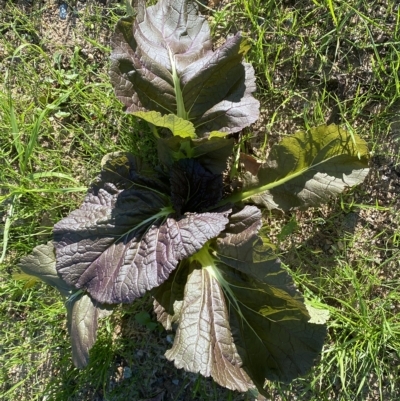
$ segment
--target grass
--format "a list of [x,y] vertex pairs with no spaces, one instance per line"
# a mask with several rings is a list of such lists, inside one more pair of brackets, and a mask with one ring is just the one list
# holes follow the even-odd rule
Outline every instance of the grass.
[[[368,142],[373,153],[372,174],[364,185],[352,190],[323,208],[281,215],[265,214],[265,224],[282,249],[281,257],[308,300],[329,310],[328,335],[321,358],[310,374],[288,385],[268,383],[267,388],[274,400],[400,400],[399,358],[400,340],[400,254],[399,183],[400,99],[399,67],[400,61],[400,10],[393,1],[382,2],[361,0],[325,1],[232,0],[207,11],[216,43],[239,30],[247,34],[251,45],[247,58],[255,67],[262,117],[248,135],[247,149],[262,157],[266,150],[281,137],[303,128],[327,122],[335,122],[362,135]],[[105,154],[122,149],[145,154],[154,162],[150,141],[140,134],[148,129],[123,113],[114,96],[107,74],[110,30],[126,8],[111,1],[106,7],[92,0],[80,12],[77,21],[59,22],[57,15],[57,4],[49,2],[46,8],[34,3],[6,4],[0,19],[0,160],[4,161],[0,173],[0,215],[4,224],[0,228],[0,336],[0,400],[94,400],[151,399],[162,393],[171,400],[252,400],[251,396],[224,390],[207,379],[177,370],[161,356],[170,345],[169,334],[135,319],[138,312],[150,313],[152,301],[147,297],[131,306],[122,308],[104,321],[87,370],[79,371],[72,366],[63,302],[50,287],[15,279],[18,260],[35,246],[51,239],[51,226],[79,205]],[[64,44],[47,33],[67,26]]]

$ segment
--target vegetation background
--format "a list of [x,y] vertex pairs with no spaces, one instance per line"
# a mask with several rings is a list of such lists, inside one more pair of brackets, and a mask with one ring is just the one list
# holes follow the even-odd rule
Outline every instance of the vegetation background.
[[[246,57],[254,66],[257,76],[257,97],[261,102],[262,116],[255,126],[240,135],[246,139],[244,149],[262,159],[272,144],[297,130],[324,123],[335,123],[361,135],[369,143],[371,151],[371,172],[366,182],[322,208],[283,214],[265,213],[265,225],[300,289],[310,301],[329,310],[328,336],[320,359],[307,377],[300,378],[289,385],[266,383],[271,400],[344,400],[400,400],[400,85],[400,6],[397,0],[216,0],[201,4],[201,11],[209,19],[216,46],[240,29],[252,45]],[[200,376],[176,370],[162,355],[171,344],[173,333],[164,332],[151,314],[151,299],[146,297],[128,307],[122,307],[110,318],[104,320],[88,369],[79,372],[72,364],[63,301],[50,287],[18,277],[18,260],[35,246],[51,239],[51,226],[79,205],[89,184],[99,170],[101,158],[108,152],[128,149],[155,160],[146,126],[123,112],[113,93],[107,74],[110,50],[109,39],[116,21],[126,13],[126,5],[113,0],[68,1],[66,19],[60,17],[60,2],[52,0],[0,1],[0,397],[1,401],[172,400],[253,400],[254,396],[229,391]]]

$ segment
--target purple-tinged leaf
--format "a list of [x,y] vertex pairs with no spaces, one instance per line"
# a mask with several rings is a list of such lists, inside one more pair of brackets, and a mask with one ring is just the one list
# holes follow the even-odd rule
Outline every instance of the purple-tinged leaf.
[[171,72],[174,64],[178,74],[182,73],[188,66],[207,55],[212,53],[212,44],[209,27],[206,19],[199,15],[196,2],[185,0],[161,0],[154,5],[145,9],[138,16],[135,22],[134,36],[137,42],[139,51],[143,51],[152,60],[157,64],[166,66]]
[[258,236],[258,233],[262,225],[262,217],[261,212],[256,206],[246,206],[246,207],[230,216],[229,223],[225,230],[219,238],[224,239],[219,242],[229,244],[233,241],[232,245],[235,247],[239,247],[244,242],[248,242],[253,237]]
[[196,211],[200,212],[216,205],[222,197],[223,183],[222,174],[213,174],[205,169],[196,159],[182,159],[172,165],[170,176],[171,192],[171,200],[175,211],[179,214]]
[[[187,213],[177,218],[169,202],[169,197],[155,189],[142,185],[146,178],[141,178],[138,185],[134,179],[129,183],[130,177],[142,177],[139,171],[135,171],[135,164],[130,162],[131,168],[108,168],[91,188],[81,207],[56,224],[54,228],[54,237],[57,259],[57,271],[67,283],[77,288],[87,290],[96,301],[103,303],[128,303],[141,296],[147,291],[162,284],[176,267],[179,261],[197,252],[208,240],[217,236],[227,225],[229,211],[210,213]],[[127,158],[116,158],[114,162],[123,164],[127,163]],[[112,181],[104,182],[105,177]],[[114,165],[109,161],[108,166]]]
[[154,288],[151,292],[154,299],[153,306],[154,304],[154,311],[157,316],[157,320],[163,325],[166,330],[171,330],[173,324],[177,322],[180,318],[180,314],[182,307],[184,291],[188,276],[192,270],[193,263],[191,264],[187,258],[179,263],[178,267],[174,270],[166,281],[158,287]]
[[187,69],[182,77],[183,93],[186,108],[190,110],[189,117],[194,124],[198,135],[215,131],[221,131],[231,133],[239,131],[255,122],[259,116],[259,101],[252,96],[256,89],[254,70],[249,63],[240,63],[242,56],[240,49],[242,37],[238,34],[222,46],[216,50],[212,57],[204,59],[192,65]]
[[102,170],[98,179],[99,182],[112,182],[120,189],[128,189],[132,188],[133,183],[136,188],[150,188],[155,192],[162,194],[169,194],[169,187],[167,177],[159,172],[158,170],[146,163],[141,159],[127,152],[114,152],[104,156],[101,162]]
[[168,329],[178,325],[173,347],[165,354],[179,368],[209,376],[223,386],[244,392],[255,385],[260,393],[266,394],[263,388],[265,380],[290,381],[308,371],[321,350],[325,334],[325,326],[309,323],[310,316],[301,296],[287,272],[282,268],[280,261],[271,255],[259,234],[261,223],[261,212],[254,206],[248,206],[230,216],[230,222],[218,238],[208,242],[201,250],[183,263],[165,283],[152,292],[155,297],[154,305],[158,320]]
[[219,384],[230,389],[244,392],[254,387],[245,371],[241,367],[242,363],[233,340],[229,324],[229,314],[222,289],[216,279],[210,275],[206,269],[194,269],[188,278],[185,288],[184,296],[179,319],[179,325],[172,348],[165,353],[167,359],[174,361],[175,366],[196,373],[200,373],[206,377],[210,376]]
[[87,294],[71,294],[74,289],[71,285],[67,284],[58,274],[56,268],[55,250],[52,241],[46,244],[40,245],[34,248],[31,254],[21,259],[19,266],[21,270],[30,275],[37,277],[46,283],[55,287],[65,297],[69,297],[66,302],[68,325],[72,348],[72,357],[74,365],[78,368],[83,368],[87,365],[89,358],[89,351],[96,341],[98,324],[98,319],[105,317],[111,314],[112,310],[107,307],[96,302]]
[[96,302],[87,294],[82,294],[78,297],[66,302],[68,318],[68,330],[71,338],[72,350],[72,356],[73,362],[76,367],[81,369],[85,367],[89,360],[89,352],[96,340],[97,335],[98,321],[100,319],[109,316],[114,311]]
[[252,95],[256,88],[253,68],[248,63],[242,63],[243,53],[240,33],[213,52],[208,22],[199,15],[196,3],[189,0],[161,0],[155,5],[143,10],[136,19],[126,18],[119,21],[111,41],[112,47],[110,77],[118,98],[125,106],[127,112],[151,110],[164,114],[174,114],[194,124],[197,135],[205,135],[212,131],[237,132],[256,121],[259,115],[259,103]]

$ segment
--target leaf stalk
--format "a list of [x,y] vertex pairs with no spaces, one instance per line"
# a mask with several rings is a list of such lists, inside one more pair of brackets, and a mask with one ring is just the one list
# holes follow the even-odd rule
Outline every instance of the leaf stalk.
[[172,50],[168,49],[170,61],[171,62],[172,74],[177,105],[177,116],[185,120],[189,120],[188,112],[185,110],[184,99],[183,101],[183,96],[180,84],[180,80],[176,70],[175,56],[173,56],[171,51]]

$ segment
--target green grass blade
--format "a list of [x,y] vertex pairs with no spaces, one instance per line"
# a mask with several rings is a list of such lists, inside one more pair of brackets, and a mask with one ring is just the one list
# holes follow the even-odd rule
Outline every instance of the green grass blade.
[[332,0],[327,0],[328,5],[330,13],[332,17],[335,27],[339,26],[338,25],[338,21],[337,18],[335,14],[333,2]]
[[30,134],[28,143],[24,153],[23,167],[25,172],[31,156],[36,145],[39,135],[41,126],[43,121],[47,116],[49,112],[58,107],[60,104],[65,102],[69,97],[72,92],[68,91],[60,96],[60,97],[50,104],[43,109],[34,123]]
[[68,180],[73,182],[77,184],[79,184],[79,183],[76,179],[69,175],[63,173],[55,172],[38,172],[40,173],[35,173],[28,175],[28,178],[33,181],[37,179],[53,177],[51,178],[60,178]]
[[17,201],[19,197],[18,195],[14,195],[12,198],[6,218],[4,228],[3,238],[2,251],[0,259],[0,264],[4,262],[6,256],[8,244],[10,227],[11,227],[11,222],[13,217],[14,211],[15,202]]
[[23,159],[24,161],[24,147],[22,142],[17,120],[15,114],[13,103],[11,96],[9,98],[9,110],[8,110],[11,128],[11,132],[13,139],[13,143],[18,155],[19,167],[22,174],[25,172],[24,164]]

